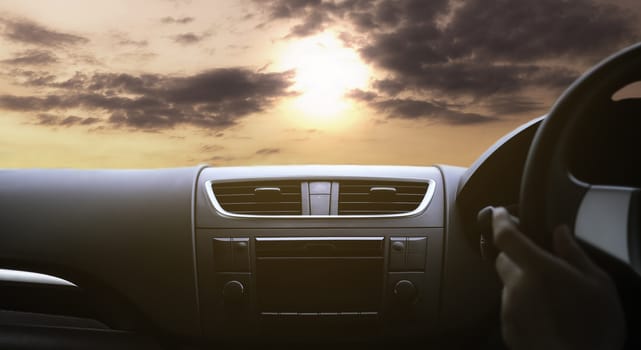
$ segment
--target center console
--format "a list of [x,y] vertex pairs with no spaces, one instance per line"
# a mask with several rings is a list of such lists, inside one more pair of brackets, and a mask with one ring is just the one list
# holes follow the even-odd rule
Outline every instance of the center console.
[[419,229],[367,229],[331,230],[333,235],[322,229],[306,229],[307,235],[285,235],[291,230],[202,230],[198,232],[202,243],[199,250],[200,300],[204,333],[213,335],[230,334],[261,335],[266,333],[283,335],[293,332],[297,334],[381,334],[407,332],[426,333],[434,323],[437,313],[440,260],[438,261],[442,230],[437,228]]
[[[198,183],[203,187],[199,191],[195,234],[200,314],[203,333],[212,337],[291,336],[320,335],[354,336],[365,335],[428,335],[437,323],[443,242],[443,214],[437,173],[422,174],[431,181],[427,190],[433,197],[429,205],[406,216],[323,216],[268,218],[226,214],[219,204],[211,200],[211,187],[206,187],[214,179],[237,179],[233,174],[216,173],[212,168]],[[290,190],[284,185],[260,183],[254,187],[255,201],[282,190],[282,198],[303,197],[303,208],[308,197],[312,214],[318,198],[325,200],[331,214],[338,191],[331,180],[326,194],[314,193],[319,181],[295,182],[294,189]],[[392,190],[401,192],[398,196],[404,195],[400,186],[386,184],[368,187],[377,203],[388,199]],[[224,188],[229,197],[247,196],[231,185]],[[343,181],[343,187],[361,185]],[[336,179],[338,175],[325,173],[324,177]]]

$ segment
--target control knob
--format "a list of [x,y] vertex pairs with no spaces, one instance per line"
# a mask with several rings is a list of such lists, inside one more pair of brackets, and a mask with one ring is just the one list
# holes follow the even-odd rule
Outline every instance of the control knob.
[[394,294],[398,300],[404,303],[411,303],[415,301],[417,297],[418,292],[416,287],[412,281],[406,280],[399,280],[395,285],[393,290]]
[[245,291],[244,285],[240,282],[236,280],[232,280],[225,283],[222,292],[223,298],[226,303],[236,303],[240,301],[244,295]]

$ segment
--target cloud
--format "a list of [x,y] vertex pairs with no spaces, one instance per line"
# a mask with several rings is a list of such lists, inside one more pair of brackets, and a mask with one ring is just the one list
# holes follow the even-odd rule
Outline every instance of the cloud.
[[397,73],[394,77],[378,81],[373,85],[381,91],[391,95],[395,95],[403,91],[410,91],[416,89],[427,91],[442,95],[457,96],[486,97],[492,95],[520,91],[526,88],[535,87],[542,87],[560,90],[567,86],[579,76],[578,72],[562,67],[549,67],[532,64],[498,64],[490,62],[483,63],[470,61],[451,62],[417,66],[408,65],[404,67],[398,67]]
[[279,148],[263,148],[258,150],[254,153],[257,155],[268,155],[277,154],[281,152],[281,149]]
[[147,47],[149,44],[148,40],[136,40],[131,38],[127,33],[123,32],[112,32],[111,35],[117,45],[123,46],[127,46],[141,48]]
[[210,34],[208,33],[204,33],[200,35],[190,32],[186,32],[188,33],[183,33],[175,35],[171,37],[174,42],[183,45],[189,45],[198,43],[210,36]]
[[282,20],[295,20],[299,22],[290,29],[289,37],[305,36],[314,34],[335,23],[345,20],[356,26],[357,30],[369,30],[377,28],[383,25],[393,25],[401,21],[403,15],[410,15],[412,19],[418,19],[429,21],[440,9],[447,8],[448,0],[407,0],[403,1],[387,0],[372,1],[368,0],[345,0],[341,1],[329,0],[254,0],[261,8],[266,9],[269,21]]
[[200,149],[200,151],[205,152],[214,152],[219,151],[225,149],[225,147],[220,145],[212,144],[208,144],[210,145],[202,145]]
[[365,91],[357,89],[349,92],[347,97],[365,103],[372,108],[392,119],[421,120],[428,120],[441,122],[454,125],[476,124],[496,121],[495,117],[475,113],[471,113],[459,110],[460,106],[451,105],[445,102],[412,99],[410,98],[386,98],[371,91]]
[[[367,44],[360,48],[361,55],[367,61],[391,73],[391,77],[380,88],[384,91],[392,94],[411,88],[435,90],[445,93],[463,93],[473,95],[485,95],[535,85],[542,87],[564,87],[578,76],[578,72],[565,68],[562,63],[541,64],[537,60],[566,58],[585,61],[588,57],[599,57],[631,42],[638,36],[634,28],[635,18],[612,5],[604,5],[588,0],[561,2],[549,0],[490,1],[470,0],[461,3],[460,7],[452,10],[450,20],[440,26],[435,16],[416,17],[422,11],[409,11],[410,6],[399,6],[403,21],[390,25],[378,27]],[[441,4],[441,9],[435,9],[433,13],[448,13],[447,4]]]
[[292,27],[288,36],[291,37],[302,37],[314,34],[324,29],[324,24],[327,20],[326,15],[322,13],[318,12],[313,12],[307,16],[303,23],[296,25]]
[[556,58],[560,56],[585,57],[600,57],[638,38],[635,22],[639,19],[617,6],[589,0],[560,1],[552,0],[528,0],[510,1],[508,7],[504,2],[494,1],[472,0],[467,2],[454,15],[444,34],[447,38],[455,39],[448,50],[451,55],[467,55],[472,52],[477,55],[491,58],[524,61],[541,58]]
[[445,106],[439,105],[428,101],[408,99],[386,99],[373,104],[380,110],[388,113],[388,118],[411,119],[424,119],[441,121],[450,124],[474,124],[487,122],[496,120],[495,118],[473,113],[463,112],[449,109]]
[[[342,35],[348,45],[358,51],[364,61],[378,69],[380,78],[372,84],[373,91],[352,91],[350,96],[392,116],[414,118],[418,115],[436,119],[435,114],[442,113],[456,122],[488,120],[464,111],[480,106],[500,115],[539,113],[550,101],[540,104],[521,98],[523,92],[538,89],[557,95],[599,58],[639,40],[637,13],[626,11],[616,5],[593,0],[558,1],[554,0],[510,0],[500,1],[468,0],[464,1],[382,0],[367,1],[361,0],[256,0],[267,15],[267,21],[291,21],[289,37],[313,35],[334,25],[352,29],[349,36]],[[468,104],[457,107],[458,112],[436,108],[431,101],[435,97],[445,101],[466,100]]]
[[[187,125],[215,129],[223,129],[236,124],[238,120],[248,115],[264,111],[279,99],[290,96],[289,88],[292,84],[293,72],[273,73],[259,73],[243,68],[228,68],[211,70],[187,76],[169,76],[150,74],[137,75],[110,73],[98,73],[90,75],[79,73],[63,81],[48,75],[43,77],[33,72],[25,72],[26,79],[24,84],[51,89],[47,95],[20,96],[16,95],[0,95],[0,108],[8,110],[45,114],[56,114],[73,109],[83,109],[105,117],[104,121],[114,127],[123,127],[147,130],[171,128],[177,125]],[[68,122],[75,125],[80,121],[70,120]]]
[[4,64],[13,65],[26,66],[24,65],[40,66],[53,64],[58,62],[58,59],[56,55],[49,51],[43,50],[28,50],[16,54],[13,58],[2,60],[0,62]]
[[196,19],[193,17],[180,17],[176,18],[174,17],[168,16],[160,19],[160,22],[164,24],[187,24],[192,22]]
[[536,101],[531,99],[518,96],[506,96],[504,97],[495,97],[485,102],[485,107],[497,115],[515,115],[536,112],[542,114],[544,113],[546,108],[545,104],[540,101]]
[[71,115],[66,117],[62,117],[55,115],[47,113],[41,113],[36,116],[36,125],[55,126],[62,126],[67,127],[79,125],[92,125],[100,122],[100,119],[92,117],[83,118]]
[[126,39],[122,39],[118,41],[118,45],[125,46],[144,47],[148,46],[148,41],[146,40],[138,40]]
[[354,89],[347,93],[347,97],[362,101],[369,102],[370,102],[374,100],[379,96],[375,93],[370,91],[366,91],[359,89]]
[[237,159],[237,157],[216,155],[217,156],[210,157],[204,160],[204,162],[210,162],[208,161],[217,162],[229,162],[233,161]]
[[70,45],[76,45],[85,44],[89,42],[88,38],[72,34],[60,32],[47,28],[39,24],[23,19],[12,19],[2,18],[0,21],[4,26],[3,30],[1,34],[5,39],[18,43],[28,44],[47,47],[52,47]]

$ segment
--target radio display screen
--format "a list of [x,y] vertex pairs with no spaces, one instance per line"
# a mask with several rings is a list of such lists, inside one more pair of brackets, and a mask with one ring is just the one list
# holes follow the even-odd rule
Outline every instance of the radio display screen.
[[256,263],[256,284],[259,312],[375,312],[380,310],[382,301],[383,279],[383,257],[258,257]]
[[377,312],[381,309],[384,271],[383,237],[308,237],[264,238],[256,238],[256,289],[259,312],[315,313],[366,312]]

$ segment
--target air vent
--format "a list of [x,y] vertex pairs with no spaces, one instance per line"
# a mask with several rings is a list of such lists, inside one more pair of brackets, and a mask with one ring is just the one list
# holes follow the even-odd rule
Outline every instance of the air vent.
[[338,215],[378,215],[405,214],[413,211],[417,209],[425,197],[428,187],[427,183],[420,182],[380,181],[344,181],[340,182],[339,192]]
[[301,187],[300,182],[292,181],[259,181],[257,182],[243,182],[213,183],[213,192],[222,209],[230,213],[236,214],[253,215],[302,215],[301,192]]

